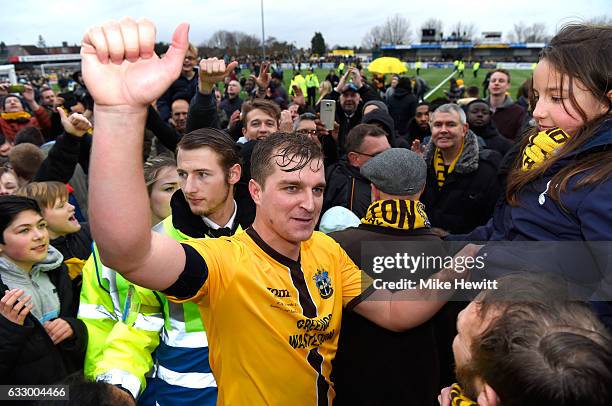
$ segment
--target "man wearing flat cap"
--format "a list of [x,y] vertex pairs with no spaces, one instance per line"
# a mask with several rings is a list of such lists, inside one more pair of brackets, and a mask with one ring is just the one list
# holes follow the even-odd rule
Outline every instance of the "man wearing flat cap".
[[[417,405],[433,404],[439,382],[440,371],[434,324],[431,319],[421,325],[406,332],[396,333],[380,328],[356,313],[344,312],[337,355],[333,366],[336,395],[334,405],[412,404]],[[372,202],[358,227],[328,234],[341,245],[356,264],[363,270],[361,252],[362,242],[416,241],[426,243],[428,255],[446,255],[438,235],[430,226],[424,207],[419,198],[425,186],[427,170],[424,160],[414,152],[403,148],[392,148],[379,153],[361,167],[361,174],[371,182]],[[422,276],[425,271],[419,269],[414,272]]]

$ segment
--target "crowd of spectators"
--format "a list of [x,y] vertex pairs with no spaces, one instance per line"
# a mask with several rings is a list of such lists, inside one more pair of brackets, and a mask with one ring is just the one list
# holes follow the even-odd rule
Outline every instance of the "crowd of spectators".
[[[279,65],[254,60],[248,77],[238,75],[240,59],[201,58],[180,27],[164,59],[146,57],[147,37],[143,35],[137,55],[110,52],[118,45],[90,30],[84,39],[84,75],[77,71],[59,90],[37,80],[24,83],[18,92],[7,83],[0,84],[0,287],[0,383],[8,385],[71,385],[71,396],[88,404],[199,405],[259,403],[366,405],[608,405],[612,403],[612,318],[608,263],[603,263],[597,280],[575,270],[572,282],[593,288],[579,299],[566,300],[566,286],[540,269],[560,268],[559,259],[535,252],[489,248],[488,242],[612,241],[612,119],[612,61],[602,51],[612,44],[612,27],[576,25],[563,28],[551,41],[527,86],[522,86],[515,101],[509,93],[511,74],[503,69],[490,70],[486,89],[462,88],[454,78],[446,98],[424,101],[427,84],[417,77],[370,78],[360,67],[342,64],[322,78],[296,65],[287,89]],[[507,257],[524,259],[495,274],[497,289],[481,291],[472,301],[402,299],[402,291],[369,300],[359,276],[368,243],[426,242],[434,255],[473,256],[480,252],[508,265]],[[334,101],[333,128],[323,122],[321,101]],[[294,342],[283,336],[296,322],[304,341]],[[448,277],[449,269],[437,269],[426,277]],[[140,77],[129,76],[129,68],[138,65]],[[452,252],[446,242],[458,244]]]

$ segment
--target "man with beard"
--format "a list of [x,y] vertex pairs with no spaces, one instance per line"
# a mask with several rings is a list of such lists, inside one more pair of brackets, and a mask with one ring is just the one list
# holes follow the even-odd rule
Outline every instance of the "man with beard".
[[513,143],[508,139],[501,135],[491,120],[491,110],[489,105],[483,99],[476,99],[467,104],[467,120],[470,128],[476,135],[481,137],[485,142],[485,148],[492,149],[500,153],[503,158],[512,147]]
[[[147,387],[139,399],[139,404],[156,404],[162,406],[189,404],[214,405],[217,399],[217,386],[211,371],[206,334],[208,326],[204,325],[196,305],[192,303],[180,304],[168,301],[162,293],[138,290],[138,296],[156,297],[162,303],[164,327],[158,326],[159,333],[155,333],[154,323],[137,323],[131,328],[113,328],[112,336],[121,343],[147,343],[147,349],[135,349],[134,344],[112,345],[112,350],[100,353],[99,343],[94,340],[88,356],[89,364],[99,380],[118,385],[137,398],[143,385],[146,368],[126,366],[124,359],[134,353],[146,360],[146,366],[155,361],[156,367],[152,378],[147,380]],[[248,224],[244,218],[244,212],[234,199],[234,188],[240,178],[241,170],[238,148],[230,137],[220,130],[207,128],[196,130],[185,135],[179,142],[177,149],[177,167],[180,189],[173,194],[171,201],[171,215],[152,228],[155,232],[179,241],[195,238],[202,239],[228,236],[247,228]],[[90,305],[94,305],[98,308],[104,306],[104,287],[99,280],[107,276],[100,262],[94,267],[89,267],[99,275],[89,278],[88,288],[83,295],[79,318],[90,319],[87,324],[94,331],[96,321]],[[130,286],[129,282],[113,272],[117,286]],[[156,348],[150,341],[151,333],[159,343]]]
[[416,108],[415,115],[408,124],[407,128],[408,130],[405,138],[409,146],[416,140],[422,143],[424,139],[431,136],[431,132],[429,124],[430,110],[430,105],[426,102],[419,102]]
[[438,399],[441,405],[488,406],[513,405],[536,406],[604,406],[612,403],[612,344],[609,334],[586,303],[564,299],[566,292],[552,281],[535,274],[514,274],[497,279],[497,289],[483,290],[457,318],[457,334],[453,343],[457,379],[459,383],[444,389]]

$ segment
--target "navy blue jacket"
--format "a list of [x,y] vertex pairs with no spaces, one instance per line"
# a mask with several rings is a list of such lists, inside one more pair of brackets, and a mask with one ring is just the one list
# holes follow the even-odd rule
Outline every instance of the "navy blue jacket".
[[[607,150],[612,160],[612,119],[607,119],[600,126],[592,138],[578,150],[560,160],[541,177],[523,188],[519,196],[521,205],[513,207],[502,200],[498,201],[492,219],[485,225],[477,228],[469,234],[448,236],[446,240],[499,241],[510,241],[515,242],[504,247],[490,243],[480,251],[479,255],[486,254],[487,274],[491,277],[496,277],[509,271],[528,270],[543,271],[562,275],[567,279],[579,285],[577,298],[590,298],[601,318],[608,326],[612,326],[612,308],[610,304],[612,289],[610,282],[612,275],[612,177],[598,183],[576,188],[577,183],[592,172],[587,171],[574,176],[568,183],[566,190],[560,194],[560,204],[548,196],[548,190],[553,187],[551,180],[556,173],[578,157]],[[591,244],[572,244],[571,241],[585,241]],[[550,243],[532,243],[535,241],[546,241]]]

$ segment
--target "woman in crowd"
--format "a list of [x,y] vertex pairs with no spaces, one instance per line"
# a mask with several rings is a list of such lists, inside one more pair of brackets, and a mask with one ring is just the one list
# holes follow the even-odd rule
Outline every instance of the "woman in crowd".
[[[153,404],[154,390],[144,376],[153,367],[153,354],[159,343],[160,333],[164,323],[164,307],[160,295],[148,289],[137,287],[112,270],[102,265],[95,249],[93,254],[84,267],[79,316],[85,323],[89,332],[89,339],[85,364],[85,375],[88,379],[105,381],[119,386],[136,398],[141,394],[145,387],[150,387],[145,399],[140,397],[139,404]],[[159,155],[148,160],[144,166],[144,174],[150,200],[152,226],[171,214],[170,199],[179,186],[175,159],[171,156]],[[113,293],[109,294],[109,286],[115,287]]]
[[55,383],[83,366],[87,335],[84,323],[76,319],[76,310],[73,299],[73,291],[61,254],[50,245],[46,222],[36,201],[28,198],[16,196],[0,196],[0,288],[3,293],[0,302],[0,384],[26,384],[39,385]]

